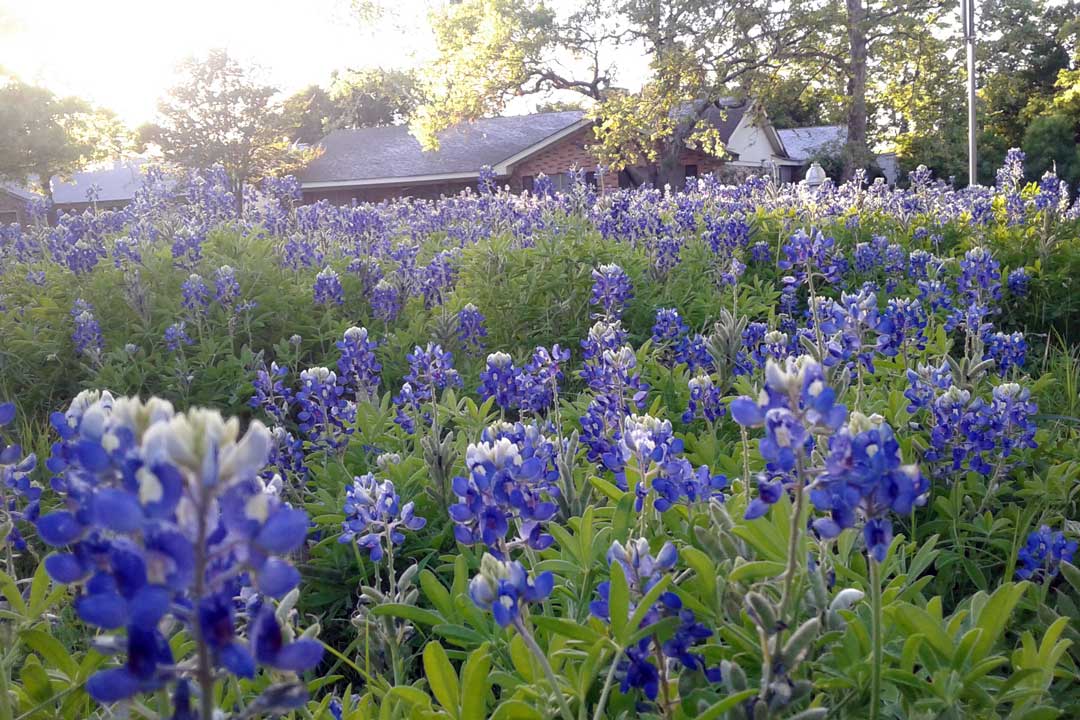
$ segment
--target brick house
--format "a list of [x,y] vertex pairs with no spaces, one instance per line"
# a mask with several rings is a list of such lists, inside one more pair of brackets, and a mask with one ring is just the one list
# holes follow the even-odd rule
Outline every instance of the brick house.
[[[477,185],[482,166],[491,167],[499,184],[518,192],[531,189],[538,175],[546,175],[557,189],[568,184],[571,170],[585,170],[587,180],[606,189],[634,186],[655,180],[655,172],[649,167],[630,168],[619,173],[596,173],[597,161],[588,148],[593,139],[591,122],[580,110],[518,116],[487,118],[452,128],[440,135],[440,149],[426,152],[405,126],[340,130],[328,134],[320,143],[323,153],[298,174],[306,203],[324,199],[340,204],[382,200],[399,196],[430,197],[453,194]],[[681,180],[689,176],[722,173],[733,176],[765,172],[782,182],[793,180],[801,162],[790,160],[776,130],[752,103],[728,101],[713,109],[713,119],[728,154],[722,159],[687,149],[680,158]]]
[[38,197],[38,196],[14,184],[0,183],[0,226],[15,223],[26,225],[29,221],[29,203]]

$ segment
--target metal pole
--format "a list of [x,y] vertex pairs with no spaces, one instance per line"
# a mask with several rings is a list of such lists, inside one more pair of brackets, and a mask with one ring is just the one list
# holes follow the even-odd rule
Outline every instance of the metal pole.
[[976,31],[975,26],[975,0],[962,0],[963,21],[966,50],[968,90],[968,142],[969,164],[969,186],[977,185],[976,112],[975,48]]

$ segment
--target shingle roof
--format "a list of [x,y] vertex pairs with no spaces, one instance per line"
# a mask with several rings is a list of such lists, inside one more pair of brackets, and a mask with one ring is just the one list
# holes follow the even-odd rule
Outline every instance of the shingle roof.
[[7,182],[0,182],[0,192],[3,192],[25,201],[31,201],[40,197],[39,195],[15,183]]
[[840,145],[846,142],[847,136],[846,125],[831,125],[829,126],[816,126],[786,129],[781,129],[777,131],[791,159],[804,161],[809,159],[828,145]]
[[92,187],[97,189],[96,199],[100,202],[130,201],[134,196],[135,191],[141,187],[144,177],[141,169],[145,161],[141,160],[127,160],[117,162],[108,167],[74,173],[68,180],[60,180],[55,176],[52,181],[54,204],[84,203],[89,201],[88,192]]
[[578,110],[528,115],[482,119],[454,127],[440,134],[440,148],[435,151],[424,151],[405,125],[334,131],[320,141],[323,153],[298,174],[301,182],[341,182],[463,173],[478,173],[483,165],[493,166],[567,129],[582,120],[584,114]]

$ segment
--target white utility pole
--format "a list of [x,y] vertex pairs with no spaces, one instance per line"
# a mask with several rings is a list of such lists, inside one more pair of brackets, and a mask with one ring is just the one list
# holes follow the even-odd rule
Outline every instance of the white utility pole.
[[977,184],[976,112],[975,48],[976,33],[975,24],[975,0],[961,0],[962,6],[964,39],[966,48],[968,90],[968,142],[969,164],[969,187]]

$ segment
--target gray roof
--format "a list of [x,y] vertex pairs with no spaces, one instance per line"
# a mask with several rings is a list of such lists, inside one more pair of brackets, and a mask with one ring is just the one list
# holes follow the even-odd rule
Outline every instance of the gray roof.
[[98,202],[117,202],[130,201],[143,182],[144,176],[141,169],[145,162],[141,160],[127,160],[117,162],[106,168],[76,172],[66,180],[62,180],[55,176],[52,180],[54,204],[69,204],[89,202],[88,191],[92,188],[96,188]]
[[437,151],[424,151],[406,125],[333,131],[319,142],[324,152],[297,175],[302,182],[339,182],[478,172],[485,165],[494,166],[570,127],[582,120],[584,114],[578,110],[518,116],[488,118],[455,126],[439,135],[440,145]]
[[847,136],[846,125],[832,125],[828,126],[815,126],[786,129],[781,129],[777,131],[791,159],[804,161],[808,160],[816,154],[831,145],[839,146],[846,142]]
[[0,181],[0,192],[4,192],[22,200],[31,201],[41,196],[15,183],[9,182],[4,182]]

